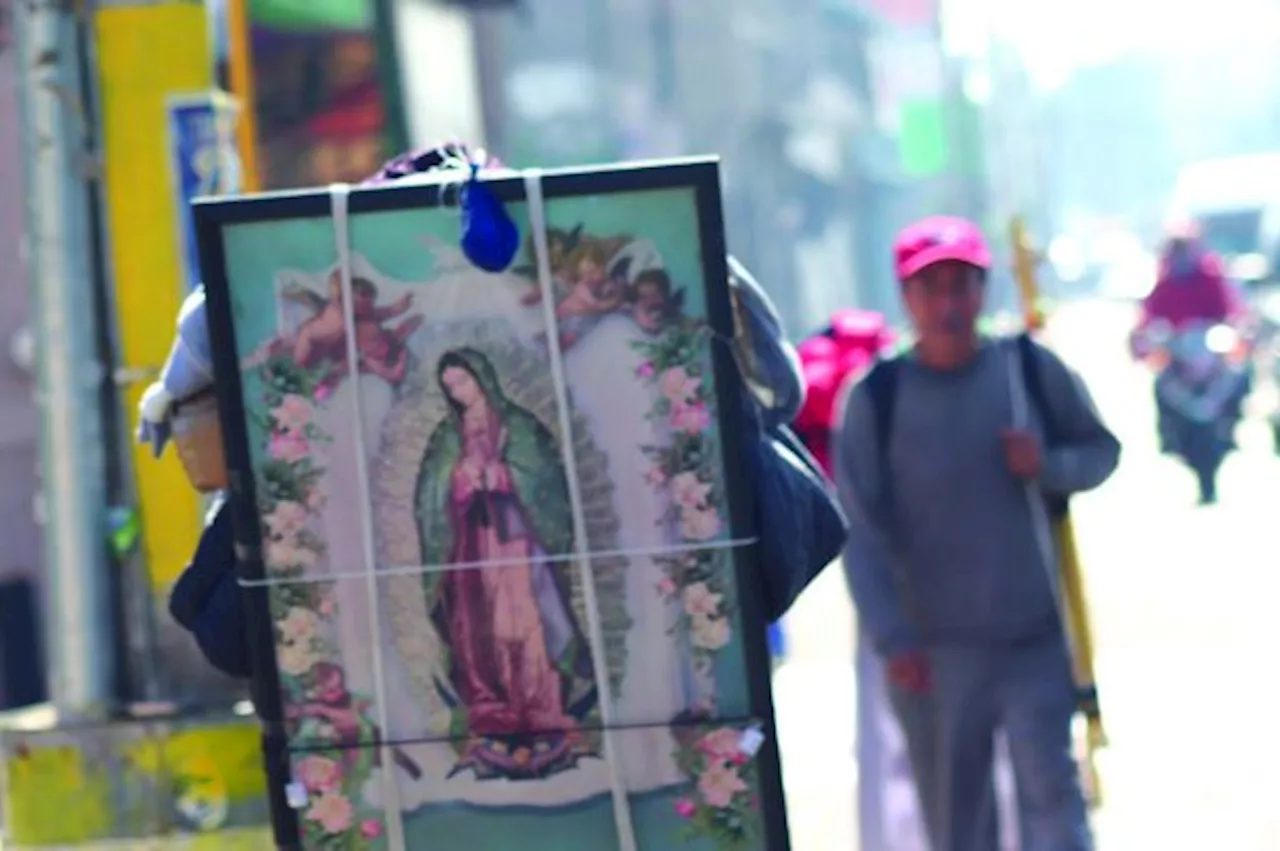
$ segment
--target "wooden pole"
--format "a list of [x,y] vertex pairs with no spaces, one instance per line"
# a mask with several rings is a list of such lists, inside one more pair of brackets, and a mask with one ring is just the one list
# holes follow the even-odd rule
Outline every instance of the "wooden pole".
[[[1073,675],[1078,694],[1078,709],[1086,724],[1084,767],[1086,792],[1090,805],[1097,808],[1102,802],[1102,787],[1095,756],[1107,743],[1097,692],[1094,664],[1094,645],[1091,620],[1072,519],[1069,514],[1057,524],[1056,532],[1059,555],[1059,579],[1064,625],[1071,651]],[[1037,255],[1031,247],[1024,222],[1019,216],[1010,221],[1009,233],[1013,251],[1015,276],[1017,280],[1027,332],[1043,329],[1045,317],[1039,305],[1039,292],[1036,271]]]

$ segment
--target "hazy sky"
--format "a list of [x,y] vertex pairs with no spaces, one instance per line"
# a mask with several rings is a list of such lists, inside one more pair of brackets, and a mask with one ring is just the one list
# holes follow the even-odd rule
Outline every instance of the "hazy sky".
[[1280,46],[1280,5],[1273,0],[1215,0],[1214,4],[1169,2],[1165,0],[945,0],[955,12],[947,22],[953,44],[962,51],[980,51],[987,33],[1018,45],[1037,84],[1050,89],[1062,84],[1075,68],[1108,60],[1135,48],[1171,53],[1199,50],[1228,50],[1245,42]]

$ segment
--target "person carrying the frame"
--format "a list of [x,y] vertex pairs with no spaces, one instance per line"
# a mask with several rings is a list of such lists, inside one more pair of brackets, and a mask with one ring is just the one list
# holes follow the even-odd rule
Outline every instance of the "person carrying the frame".
[[[784,334],[774,306],[746,269],[729,257],[730,288],[735,333],[729,344],[743,389],[747,471],[754,485],[765,617],[774,622],[818,572],[837,557],[845,541],[846,520],[815,463],[787,427],[803,403],[804,388],[797,355]],[[176,621],[192,634],[209,663],[231,676],[253,680],[255,690],[263,687],[252,670],[243,590],[238,581],[231,513],[219,496],[192,559],[171,591],[170,611]],[[139,438],[151,442],[158,456],[169,437],[169,419],[176,401],[209,395],[214,387],[202,288],[187,300],[180,315],[179,332],[161,380],[144,394]],[[417,174],[469,165],[472,155],[463,145],[453,144],[403,155],[388,162],[368,183],[384,183]]]
[[[1091,851],[1093,844],[1072,746],[1071,723],[1077,700],[1057,597],[1057,569],[1044,505],[1102,485],[1117,467],[1121,445],[1101,421],[1083,384],[1053,353],[1024,336],[1014,340],[984,339],[977,330],[992,258],[978,227],[965,220],[935,216],[905,228],[895,244],[895,268],[916,338],[914,348],[897,358],[881,361],[849,391],[832,449],[837,485],[852,529],[844,560],[860,617],[886,667],[891,703],[904,731],[932,851],[995,851],[993,781],[994,735],[1006,733],[1015,780],[1022,851]],[[1019,424],[1018,407],[1031,409]],[[1037,386],[1021,386],[1030,374]]]

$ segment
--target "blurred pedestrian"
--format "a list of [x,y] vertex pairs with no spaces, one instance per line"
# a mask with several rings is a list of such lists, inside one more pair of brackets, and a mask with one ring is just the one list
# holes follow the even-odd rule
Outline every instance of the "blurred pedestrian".
[[[897,358],[882,360],[849,393],[832,454],[839,490],[852,527],[844,560],[863,627],[886,666],[889,696],[905,736],[932,851],[994,851],[992,781],[996,734],[1005,733],[1014,770],[1021,851],[1090,851],[1093,845],[1070,736],[1076,696],[1057,598],[1057,565],[1043,547],[1048,501],[1096,487],[1109,477],[1118,463],[1120,445],[1099,418],[1081,381],[1054,355],[1028,338],[986,339],[976,329],[992,260],[978,227],[963,220],[936,216],[904,229],[894,246],[896,271],[915,334],[915,346]],[[1023,402],[1034,411],[1026,428],[1015,428],[1015,413]],[[1046,446],[1049,417],[1061,441]]]

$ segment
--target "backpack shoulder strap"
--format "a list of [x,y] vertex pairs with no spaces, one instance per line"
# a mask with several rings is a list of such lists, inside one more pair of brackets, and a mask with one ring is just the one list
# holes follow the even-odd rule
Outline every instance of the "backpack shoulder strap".
[[[1024,385],[1026,389],[1028,402],[1034,409],[1039,417],[1044,433],[1045,444],[1051,446],[1059,441],[1060,434],[1041,379],[1037,346],[1028,332],[1018,335],[1016,341]],[[1067,498],[1059,496],[1046,496],[1046,505],[1051,518],[1058,519],[1065,517],[1069,509],[1069,502]]]
[[897,384],[899,361],[898,357],[886,357],[877,361],[863,380],[871,401],[875,422],[877,453],[882,460],[887,457],[890,437],[892,433]]
[[1016,338],[1022,376],[1027,393],[1028,401],[1039,417],[1045,432],[1045,441],[1051,444],[1057,442],[1058,433],[1052,408],[1048,401],[1041,376],[1037,346],[1029,333],[1024,332]]

